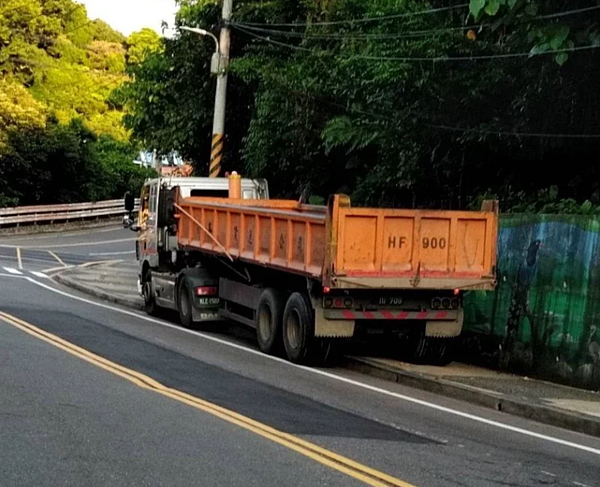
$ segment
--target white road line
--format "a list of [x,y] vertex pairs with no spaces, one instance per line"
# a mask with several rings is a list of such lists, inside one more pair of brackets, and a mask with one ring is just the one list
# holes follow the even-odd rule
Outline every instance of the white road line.
[[[251,349],[213,336],[187,329],[147,316],[73,295],[31,278],[27,277],[30,282],[57,294],[82,302],[157,324],[184,333],[195,335],[211,341],[255,355],[259,356],[264,359],[278,362],[285,366],[300,369],[306,372],[325,377],[366,390],[388,396],[425,407],[473,421],[534,438],[591,453],[600,456],[600,449],[595,448],[517,427],[468,413],[395,392],[318,369],[297,365],[280,358],[264,354],[260,351]],[[506,415],[509,420],[510,416]]]
[[[42,248],[45,249],[61,248],[70,247],[75,247],[94,246],[107,244],[127,242],[132,242],[138,240],[135,238],[125,238],[123,239],[119,239],[102,241],[90,242],[85,242],[66,244],[59,244],[43,246]],[[24,248],[38,248],[36,247],[21,247]]]
[[21,253],[21,250],[18,246],[16,249],[17,260],[19,269],[23,269]]
[[0,273],[0,277],[20,278],[25,279],[29,279],[25,276],[21,275],[21,276],[9,274]]
[[47,273],[48,273],[60,270],[64,270],[75,267],[74,265],[66,265],[68,266],[54,267],[47,269],[43,269],[42,272]]
[[131,254],[135,254],[135,250],[130,250],[132,251],[113,252],[97,253],[90,253],[87,255],[92,256],[107,256],[118,255]]
[[21,274],[23,273],[16,269],[7,267],[4,267],[4,270],[11,274],[16,275],[23,275]]
[[52,251],[48,250],[48,254],[57,260],[57,262],[63,266],[64,267],[68,266],[67,265],[57,254]]
[[34,271],[30,271],[31,273],[32,274],[38,277],[43,278],[47,278],[51,277],[42,272]]

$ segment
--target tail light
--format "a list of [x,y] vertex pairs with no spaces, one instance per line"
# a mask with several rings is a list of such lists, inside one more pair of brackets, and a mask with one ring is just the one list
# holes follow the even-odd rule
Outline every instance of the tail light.
[[458,297],[448,298],[450,297],[437,297],[432,299],[431,304],[431,308],[435,310],[442,309],[458,309],[460,306],[460,298]]
[[205,286],[201,287],[197,287],[195,288],[195,292],[196,296],[214,296],[218,294],[218,290],[217,287],[208,286]]
[[353,298],[349,297],[343,297],[345,298],[339,297],[335,298],[331,297],[325,297],[323,301],[323,306],[326,308],[333,308],[342,309],[344,308],[348,309],[352,308],[354,303]]

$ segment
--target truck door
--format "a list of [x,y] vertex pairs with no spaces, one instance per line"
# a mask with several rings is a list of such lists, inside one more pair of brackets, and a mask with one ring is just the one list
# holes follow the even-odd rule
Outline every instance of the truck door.
[[159,192],[158,191],[158,180],[148,182],[143,188],[140,200],[140,207],[138,220],[139,222],[140,234],[138,240],[140,261],[146,260],[152,267],[158,265],[157,240],[157,213]]

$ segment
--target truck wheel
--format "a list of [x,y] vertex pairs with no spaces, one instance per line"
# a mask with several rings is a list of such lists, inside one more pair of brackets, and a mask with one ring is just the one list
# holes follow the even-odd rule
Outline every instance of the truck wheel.
[[144,306],[146,313],[152,316],[156,316],[158,313],[158,307],[152,292],[152,275],[150,270],[148,270],[145,275],[144,280],[142,286],[142,291],[144,302]]
[[282,350],[282,341],[281,332],[285,302],[282,297],[271,288],[266,288],[262,293],[259,298],[256,316],[256,330],[259,347],[264,353],[271,354],[276,354]]
[[185,277],[181,282],[179,287],[177,303],[177,308],[179,313],[180,321],[181,325],[185,328],[192,328],[194,323],[192,317],[192,296],[191,292],[190,287]]
[[417,339],[413,341],[411,350],[412,360],[418,363],[430,365],[444,366],[450,364],[454,358],[454,353],[455,339],[451,338],[446,338],[426,337],[422,333]]
[[314,315],[311,307],[307,300],[302,294],[295,292],[289,298],[285,307],[283,318],[283,341],[286,353],[289,360],[294,363],[301,364],[306,364],[313,361],[313,352],[319,344],[315,343],[314,332]]
[[428,353],[426,357],[427,362],[432,365],[444,366],[450,364],[454,359],[454,351],[456,343],[456,340],[452,338],[442,338],[426,337],[427,343]]

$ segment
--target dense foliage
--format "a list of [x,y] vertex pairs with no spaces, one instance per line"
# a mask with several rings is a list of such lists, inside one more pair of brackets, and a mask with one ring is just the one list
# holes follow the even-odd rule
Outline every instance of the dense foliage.
[[[484,197],[501,197],[503,208],[575,208],[593,211],[600,202],[600,185],[596,155],[600,148],[600,105],[599,10],[574,11],[598,6],[593,0],[471,0],[469,7],[445,0],[304,0],[300,2],[241,0],[235,2],[231,75],[228,104],[226,168],[269,178],[274,194],[289,196],[312,196],[314,202],[335,191],[349,192],[357,203],[456,208],[474,206]],[[205,172],[209,151],[214,83],[209,71],[212,40],[186,33],[165,42],[164,50],[133,69],[134,80],[120,92],[132,111],[125,121],[134,136],[161,151],[176,149],[195,160],[199,172]],[[217,1],[182,2],[177,21],[183,25],[196,25],[218,31],[220,8]],[[542,203],[551,193],[554,206]]]
[[100,20],[89,20],[84,6],[71,0],[3,0],[0,4],[0,205],[68,202],[122,196],[123,188],[135,188],[148,173],[134,165],[135,147],[129,141],[129,134],[121,122],[123,111],[120,105],[110,98],[110,93],[127,79],[126,65],[142,61],[145,53],[158,47],[159,35],[146,32],[136,33],[127,39]]

